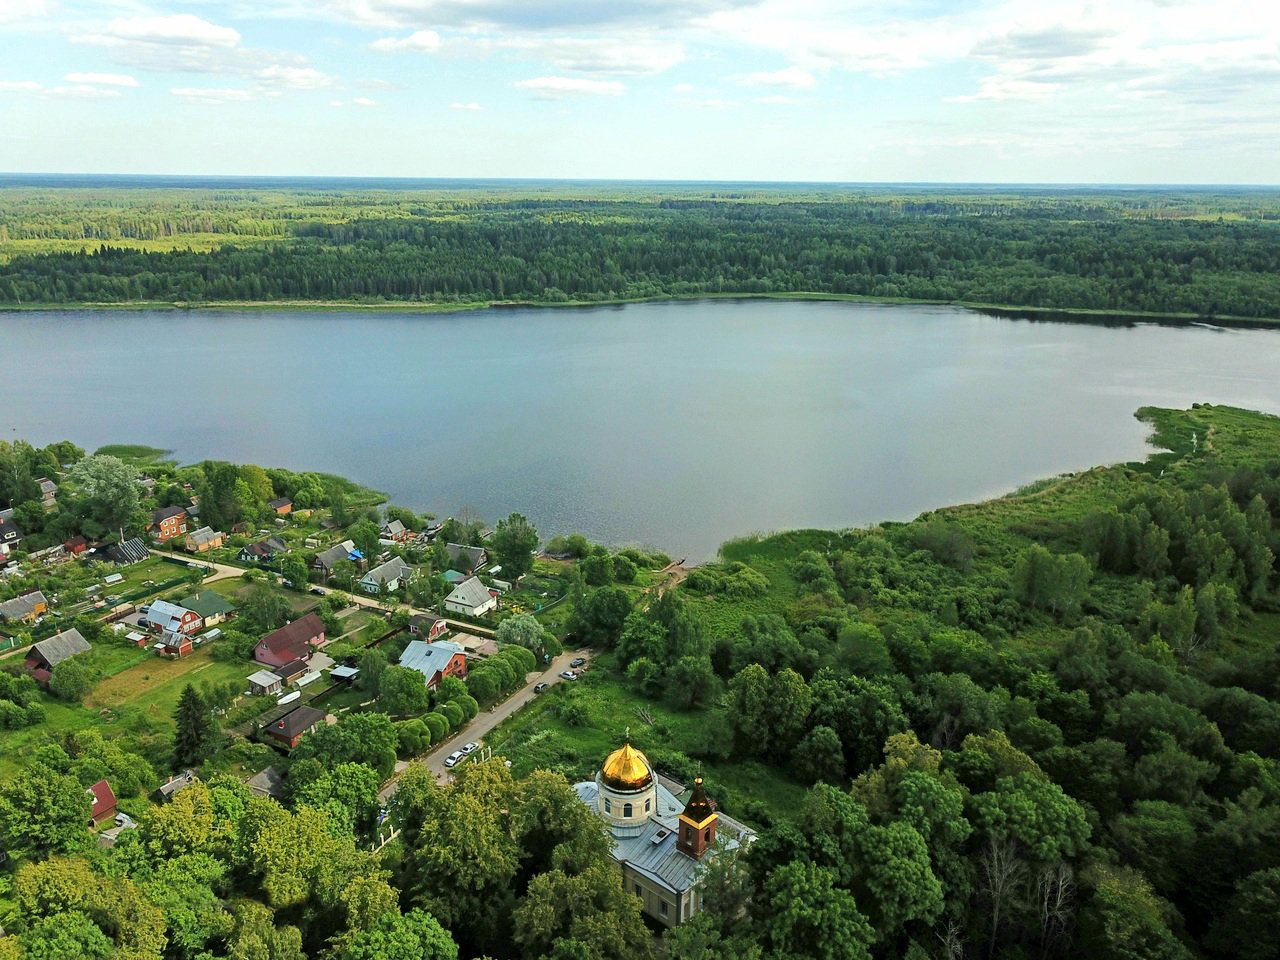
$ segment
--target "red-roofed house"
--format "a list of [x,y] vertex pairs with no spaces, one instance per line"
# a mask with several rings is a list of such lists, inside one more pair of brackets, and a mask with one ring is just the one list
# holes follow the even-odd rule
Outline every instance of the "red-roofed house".
[[117,799],[107,780],[103,778],[87,789],[92,801],[91,810],[91,826],[97,825],[113,818],[117,810]]
[[272,667],[283,666],[293,660],[308,660],[314,647],[324,644],[325,630],[323,621],[316,614],[308,614],[261,638],[254,650],[254,660]]

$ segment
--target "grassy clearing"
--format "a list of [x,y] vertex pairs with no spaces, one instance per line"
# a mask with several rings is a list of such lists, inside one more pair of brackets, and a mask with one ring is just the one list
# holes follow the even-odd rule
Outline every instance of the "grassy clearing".
[[[701,752],[711,743],[722,742],[731,735],[719,710],[681,712],[645,698],[612,671],[608,657],[603,657],[575,684],[558,684],[494,730],[486,743],[512,761],[514,773],[521,776],[537,768],[557,770],[573,782],[593,777],[606,756],[619,746],[629,730],[633,743],[646,752],[657,769],[675,772],[669,759],[675,752],[687,757]],[[759,804],[774,817],[785,817],[796,808],[805,788],[778,771],[751,762],[703,761],[708,786],[727,813],[739,813],[745,800]],[[560,718],[558,708],[569,699],[585,705],[587,721],[578,727]]]
[[131,666],[98,683],[85,699],[84,705],[91,709],[112,709],[144,707],[147,712],[169,714],[176,705],[182,690],[187,684],[208,681],[221,681],[246,677],[253,672],[253,665],[215,660],[212,655],[213,646],[206,644],[185,658],[174,660],[158,657],[148,651],[146,660]]

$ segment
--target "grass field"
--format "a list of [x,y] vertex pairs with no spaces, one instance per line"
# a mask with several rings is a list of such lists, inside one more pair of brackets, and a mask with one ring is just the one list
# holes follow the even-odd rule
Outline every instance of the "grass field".
[[99,682],[85,699],[84,706],[96,710],[102,708],[140,710],[150,716],[168,717],[176,705],[182,690],[189,683],[198,684],[205,681],[221,681],[246,677],[253,672],[253,665],[215,660],[212,655],[213,645],[207,644],[183,659],[171,660],[149,654],[147,659]]
[[[645,751],[657,769],[679,777],[678,765],[695,766],[698,755],[710,745],[724,743],[731,735],[719,709],[682,712],[643,697],[613,671],[609,656],[598,658],[581,680],[557,685],[499,726],[485,741],[511,761],[518,776],[539,768],[559,771],[572,782],[592,778],[607,755],[619,746],[629,731],[633,744]],[[703,758],[702,765],[709,791],[726,812],[757,823],[755,804],[775,818],[788,816],[798,805],[805,789],[801,784],[758,763]],[[558,707],[570,698],[585,705],[587,722],[577,727],[559,717]]]

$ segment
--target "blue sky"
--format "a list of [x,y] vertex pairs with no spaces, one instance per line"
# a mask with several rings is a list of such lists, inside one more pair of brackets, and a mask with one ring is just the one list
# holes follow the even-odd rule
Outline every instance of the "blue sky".
[[540,3],[523,0],[0,0],[0,171],[301,175],[815,180],[1280,183],[1280,5],[1255,0],[1114,0],[1105,4],[1035,0],[628,0]]

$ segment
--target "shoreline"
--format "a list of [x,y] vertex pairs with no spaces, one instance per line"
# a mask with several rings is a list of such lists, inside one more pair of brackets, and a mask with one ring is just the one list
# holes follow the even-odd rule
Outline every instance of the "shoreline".
[[443,314],[505,309],[619,307],[633,304],[730,300],[769,300],[859,303],[878,305],[907,305],[948,306],[1005,318],[1060,322],[1093,322],[1123,324],[1154,323],[1176,326],[1200,324],[1234,328],[1280,329],[1280,317],[1269,318],[1181,313],[1164,313],[1093,308],[1026,306],[933,299],[890,298],[853,294],[796,291],[775,293],[753,293],[749,292],[682,294],[600,300],[555,302],[523,300],[446,303],[395,301],[376,302],[329,300],[303,301],[198,301],[62,302],[0,305],[0,313],[36,313],[75,310],[189,310],[285,312],[326,312],[349,311]]

